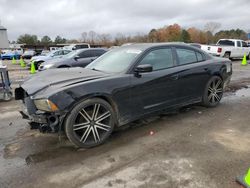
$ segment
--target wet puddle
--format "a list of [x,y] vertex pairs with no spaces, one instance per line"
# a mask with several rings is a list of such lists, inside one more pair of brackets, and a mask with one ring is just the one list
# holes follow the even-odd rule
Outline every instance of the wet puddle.
[[246,86],[234,92],[226,92],[224,93],[224,97],[232,99],[238,99],[240,97],[250,97],[250,86]]
[[250,89],[248,85],[248,88],[244,88],[239,90],[235,92],[235,95],[239,97],[250,97]]

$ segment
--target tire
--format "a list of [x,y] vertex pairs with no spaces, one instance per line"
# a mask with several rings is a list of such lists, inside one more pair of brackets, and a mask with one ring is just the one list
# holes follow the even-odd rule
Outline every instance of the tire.
[[83,148],[90,148],[104,143],[108,138],[112,132],[114,128],[115,124],[115,116],[114,111],[110,105],[110,104],[103,100],[98,98],[91,98],[93,99],[88,99],[81,102],[74,107],[66,118],[65,125],[65,132],[68,138],[75,146]]
[[43,61],[38,61],[40,62],[36,62],[35,65],[35,69],[38,70],[40,65],[45,62]]
[[71,67],[66,65],[62,65],[57,68],[67,68]]
[[223,57],[226,58],[230,59],[230,53],[228,52],[226,52]]
[[5,92],[3,96],[3,100],[6,101],[10,101],[12,98],[12,92]]
[[213,76],[207,83],[203,96],[202,102],[203,106],[209,107],[213,107],[217,106],[220,102],[221,99],[223,95],[223,87],[224,83],[222,79],[218,76]]
[[250,53],[249,53],[246,58],[247,58],[248,61],[250,58]]

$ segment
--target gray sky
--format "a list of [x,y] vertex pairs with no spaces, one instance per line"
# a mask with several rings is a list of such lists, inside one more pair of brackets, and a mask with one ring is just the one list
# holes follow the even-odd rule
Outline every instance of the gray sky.
[[66,38],[80,38],[82,32],[92,30],[98,33],[109,33],[113,35],[119,32],[126,34],[147,33],[153,28],[158,28],[175,23],[177,23],[186,28],[193,26],[203,29],[206,22],[218,22],[222,24],[221,29],[240,28],[246,30],[250,30],[250,13],[249,9],[250,5],[250,0],[160,0],[0,0],[0,18],[2,25],[8,29],[9,40],[15,40],[20,35],[25,33],[38,35],[40,37],[47,35],[53,38],[58,34]]

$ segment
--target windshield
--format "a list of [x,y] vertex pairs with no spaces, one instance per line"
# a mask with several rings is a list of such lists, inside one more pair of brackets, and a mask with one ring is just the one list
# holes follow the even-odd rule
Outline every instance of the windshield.
[[86,67],[86,68],[94,70],[103,71],[101,72],[116,73],[122,72],[126,70],[127,70],[133,61],[141,52],[141,50],[129,48],[119,48],[110,51],[101,56]]

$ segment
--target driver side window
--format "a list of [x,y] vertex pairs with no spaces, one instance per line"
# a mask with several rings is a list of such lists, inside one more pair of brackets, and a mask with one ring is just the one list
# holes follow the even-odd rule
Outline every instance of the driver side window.
[[153,71],[169,68],[174,66],[174,64],[172,52],[171,48],[164,48],[160,49],[154,50],[150,52],[143,58],[139,64],[139,65],[148,64],[152,65],[153,69]]

